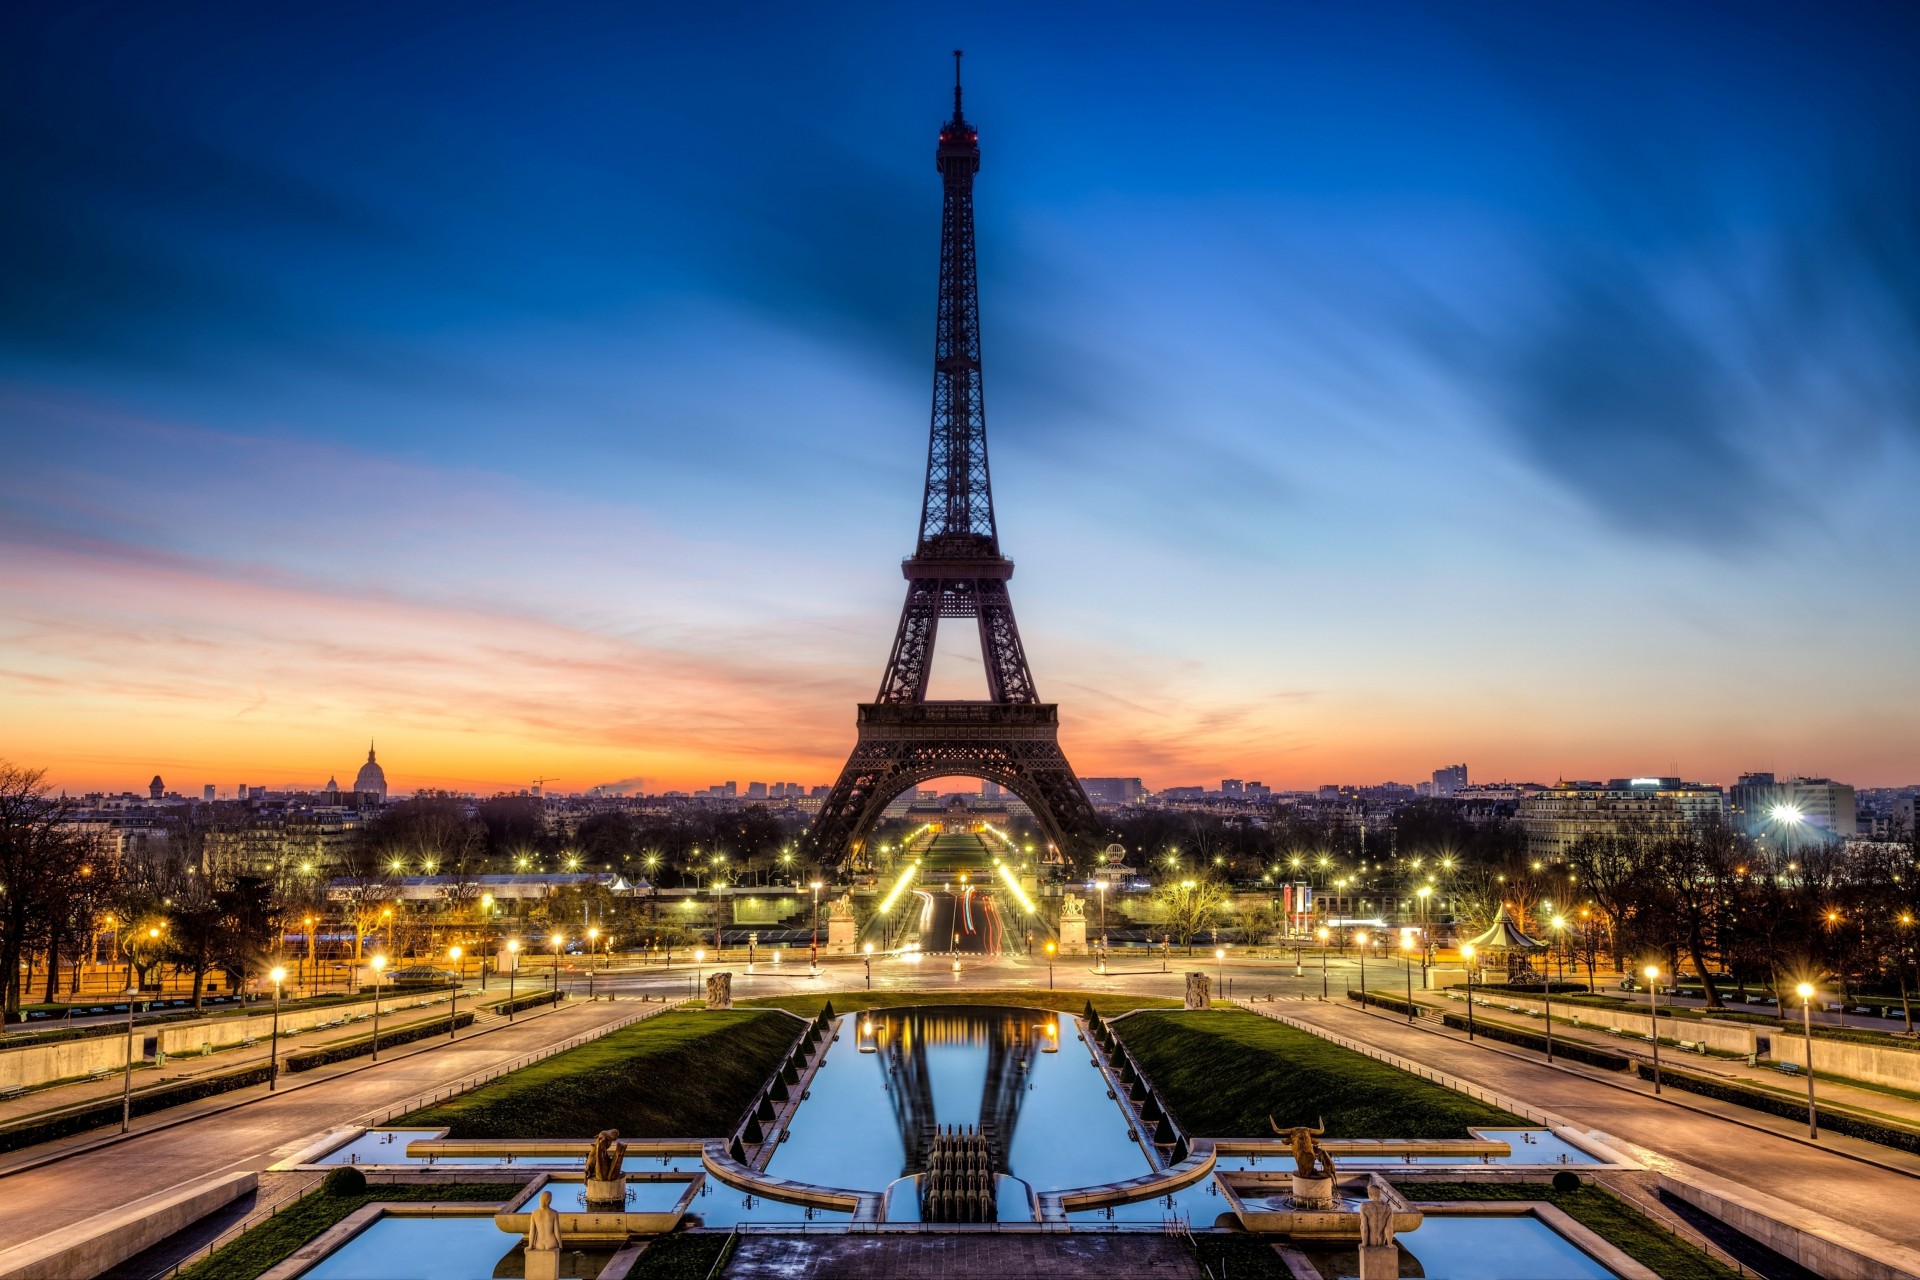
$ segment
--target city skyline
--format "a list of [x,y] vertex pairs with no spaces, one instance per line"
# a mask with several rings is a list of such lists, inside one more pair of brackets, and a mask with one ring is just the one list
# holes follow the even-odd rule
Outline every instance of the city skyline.
[[[1120,14],[1089,41],[1083,12],[987,8],[956,31],[919,14],[773,15],[745,35],[709,17],[496,14],[483,25],[431,6],[378,21],[396,48],[437,50],[432,76],[375,59],[358,15],[325,24],[213,6],[208,30],[133,11],[111,33],[11,15],[4,120],[27,144],[5,156],[6,227],[23,260],[0,342],[0,751],[71,791],[139,789],[146,778],[319,786],[373,736],[399,788],[696,788],[726,777],[831,778],[893,624],[924,439],[935,210],[928,154],[954,43],[970,48],[968,105],[989,147],[978,190],[995,460],[1028,644],[1078,771],[1180,785],[1236,774],[1294,791],[1337,780],[1418,780],[1450,758],[1515,781],[1666,772],[1723,783],[1757,768],[1887,787],[1920,779],[1913,510],[1919,254],[1900,61],[1913,15],[1867,8],[1845,23],[1783,9],[1525,21],[1523,11],[1215,12],[1188,24]],[[966,697],[979,665],[935,663],[936,689]]]

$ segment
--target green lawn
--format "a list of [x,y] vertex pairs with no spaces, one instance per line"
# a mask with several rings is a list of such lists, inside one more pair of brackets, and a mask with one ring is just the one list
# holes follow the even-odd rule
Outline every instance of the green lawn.
[[[1557,1192],[1547,1183],[1445,1183],[1405,1182],[1398,1189],[1411,1201],[1478,1200],[1528,1200],[1549,1202],[1666,1280],[1736,1280],[1737,1273],[1651,1220],[1630,1205],[1595,1186],[1585,1183],[1572,1192]],[[1417,1249],[1418,1232],[1404,1238],[1409,1246]]]
[[[178,1274],[177,1280],[253,1280],[362,1206],[377,1201],[502,1202],[518,1192],[516,1184],[379,1185],[355,1195],[336,1195],[323,1190],[307,1196]],[[503,1251],[510,1238],[503,1235]]]
[[1470,1126],[1525,1125],[1520,1118],[1285,1024],[1238,1009],[1172,1013],[1146,1012],[1113,1024],[1161,1098],[1188,1134],[1211,1137],[1270,1136],[1268,1116],[1283,1127],[1325,1121],[1329,1137],[1465,1138]]
[[456,1138],[589,1138],[609,1126],[627,1137],[721,1137],[730,1134],[775,1068],[790,1053],[803,1028],[793,1020],[770,1011],[740,1010],[728,1012],[676,1012],[661,1014],[488,1083],[470,1093],[414,1113],[394,1123],[406,1126],[446,1125]]
[[1176,1009],[1183,1006],[1180,1000],[1152,997],[1024,988],[1008,990],[941,990],[840,992],[757,998],[736,1002],[736,1006],[775,1007],[812,1018],[830,999],[837,1013],[906,1006],[986,1005],[1044,1009],[1073,1014],[1082,1014],[1089,1000],[1104,1018],[1137,1009]]

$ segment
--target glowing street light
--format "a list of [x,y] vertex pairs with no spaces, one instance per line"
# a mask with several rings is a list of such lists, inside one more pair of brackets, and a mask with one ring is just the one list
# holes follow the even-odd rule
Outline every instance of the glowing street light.
[[1216,947],[1215,951],[1216,965],[1216,991],[1224,998],[1224,959],[1226,952],[1224,948]]
[[508,1018],[510,1022],[514,1020],[514,993],[517,977],[518,955],[521,945],[519,939],[513,938],[507,941],[506,948],[509,954],[509,989]]
[[1056,943],[1052,940],[1048,940],[1045,944],[1044,950],[1047,958],[1049,985],[1050,990],[1054,988],[1054,973],[1053,962],[1056,951]]
[[388,959],[383,955],[375,955],[370,962],[374,972],[375,981],[372,1048],[371,1060],[377,1063],[380,1042],[379,1029],[381,982]]
[[1369,940],[1368,934],[1364,930],[1355,933],[1352,938],[1360,951],[1360,979],[1361,1005],[1363,1013],[1368,1011],[1366,979],[1366,959]]
[[282,967],[277,966],[271,970],[269,975],[274,985],[274,998],[272,1027],[270,1035],[270,1053],[269,1090],[274,1092],[277,1088],[278,1063],[277,1058],[278,1022],[282,985],[287,975],[286,970]]
[[1473,1040],[1475,1036],[1473,993],[1474,960],[1477,949],[1470,943],[1464,943],[1459,947],[1466,973],[1467,993],[1467,1016],[1469,1041]]
[[1815,1099],[1815,1089],[1813,1048],[1811,1036],[1810,1009],[1814,988],[1810,983],[1799,983],[1795,991],[1803,1001],[1803,1029],[1806,1047],[1806,1072],[1808,1084],[1808,1129],[1810,1138],[1818,1139],[1817,1114]]
[[463,971],[459,966],[463,952],[461,946],[455,945],[449,948],[449,958],[454,963],[456,975],[450,1007],[449,1030],[449,1040],[454,1038],[457,1027],[457,1007]]
[[819,895],[824,883],[816,878],[810,885],[813,901],[812,924],[812,935],[810,953],[810,969],[816,977],[819,971],[818,958]]
[[557,1000],[557,977],[559,957],[565,941],[564,936],[557,932],[550,936],[549,943],[552,949],[552,957],[550,973],[551,977],[551,987],[556,993]]
[[1654,1092],[1658,1096],[1662,1090],[1659,1051],[1659,1031],[1657,1003],[1658,986],[1657,981],[1660,971],[1657,966],[1647,965],[1643,970],[1643,975],[1647,979],[1650,1004],[1650,1015],[1652,1023],[1651,1036],[1653,1051]]
[[1327,956],[1331,935],[1330,928],[1323,926],[1316,930],[1316,935],[1321,945],[1322,967],[1322,1001],[1325,1002],[1328,998]]

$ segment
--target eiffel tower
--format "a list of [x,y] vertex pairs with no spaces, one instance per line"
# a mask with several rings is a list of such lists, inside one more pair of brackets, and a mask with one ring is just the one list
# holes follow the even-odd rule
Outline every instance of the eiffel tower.
[[[1041,701],[1020,640],[1008,589],[1014,566],[999,550],[990,485],[983,401],[972,183],[980,165],[977,130],[963,117],[959,51],[955,51],[954,111],[940,129],[936,157],[944,194],[940,256],[932,417],[923,507],[915,553],[901,565],[908,587],[897,634],[876,699],[857,706],[857,745],[807,835],[812,852],[820,860],[864,862],[864,843],[890,801],[911,786],[941,776],[971,776],[1000,784],[1030,807],[1046,838],[1049,861],[1082,851],[1102,834],[1091,804],[1058,744],[1058,706]],[[926,697],[936,633],[942,619],[974,619],[982,648],[988,696],[984,701],[932,701]]]

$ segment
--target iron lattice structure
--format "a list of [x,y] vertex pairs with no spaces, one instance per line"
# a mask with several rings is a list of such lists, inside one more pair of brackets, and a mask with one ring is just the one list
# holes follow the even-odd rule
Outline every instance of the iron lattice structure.
[[[865,842],[889,802],[911,786],[945,775],[973,776],[1002,785],[1032,809],[1055,858],[1101,835],[1092,807],[1059,746],[1057,705],[1041,702],[1020,638],[1008,589],[1014,565],[1000,553],[991,492],[984,410],[972,185],[980,164],[977,131],[963,116],[957,51],[953,117],[941,126],[935,161],[944,186],[932,414],[922,514],[915,553],[901,565],[909,587],[896,636],[876,700],[858,706],[856,747],[808,834],[813,853],[822,860],[862,859]],[[976,621],[989,693],[986,701],[929,701],[927,692],[937,632],[942,618]]]

